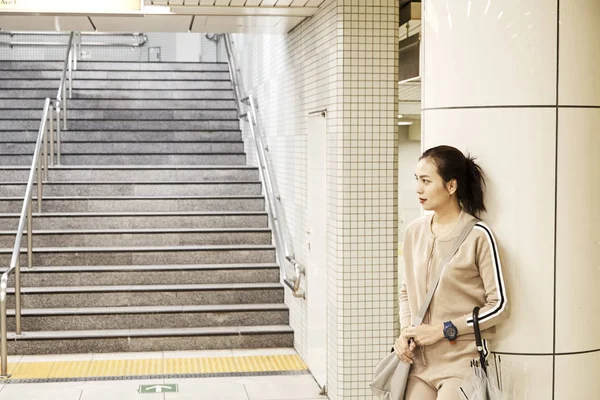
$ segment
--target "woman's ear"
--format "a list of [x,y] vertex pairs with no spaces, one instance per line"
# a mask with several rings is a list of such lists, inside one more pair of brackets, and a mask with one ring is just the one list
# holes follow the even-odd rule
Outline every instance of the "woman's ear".
[[446,185],[448,191],[450,195],[454,195],[456,193],[457,189],[457,180],[455,179],[451,179]]

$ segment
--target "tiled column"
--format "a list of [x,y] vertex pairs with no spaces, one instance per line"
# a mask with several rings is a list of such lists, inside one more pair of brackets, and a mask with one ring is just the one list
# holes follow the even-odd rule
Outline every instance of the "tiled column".
[[331,211],[329,226],[335,226],[333,237],[329,242],[334,248],[329,251],[329,263],[335,265],[336,276],[331,281],[337,318],[334,323],[337,360],[330,362],[329,391],[331,399],[364,399],[372,397],[368,384],[372,377],[373,366],[389,351],[397,332],[397,171],[398,143],[397,126],[398,14],[398,2],[394,0],[367,2],[338,0],[338,106],[339,114],[337,137],[332,163],[328,173],[333,175],[331,192],[337,199],[337,205]]
[[477,156],[488,177],[487,204],[489,213],[484,217],[495,231],[501,248],[509,295],[510,320],[499,329],[499,339],[492,343],[492,350],[503,353],[502,360],[515,375],[518,399],[537,400],[597,399],[600,388],[597,372],[600,365],[600,245],[600,69],[598,65],[600,50],[600,2],[593,0],[510,0],[504,1],[424,0],[424,37],[422,67],[423,85],[423,138],[425,148],[444,143],[456,146]]

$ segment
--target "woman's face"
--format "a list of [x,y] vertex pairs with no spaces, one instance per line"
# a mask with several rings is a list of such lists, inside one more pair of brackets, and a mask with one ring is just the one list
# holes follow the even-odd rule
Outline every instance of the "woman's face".
[[443,209],[451,203],[452,199],[451,193],[454,193],[456,189],[456,183],[453,179],[450,183],[445,183],[440,175],[438,174],[436,165],[429,158],[424,158],[419,161],[416,167],[415,176],[417,182],[416,191],[420,203],[425,210],[432,211]]

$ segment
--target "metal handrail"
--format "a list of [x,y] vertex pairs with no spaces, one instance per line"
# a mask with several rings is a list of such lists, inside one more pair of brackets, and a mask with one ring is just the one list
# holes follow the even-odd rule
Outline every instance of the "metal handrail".
[[[131,36],[132,38],[141,38],[140,42],[128,44],[126,43],[91,42],[80,43],[80,45],[86,46],[119,47],[131,47],[135,48],[144,46],[147,43],[148,39],[147,35],[143,33],[115,33],[93,32],[88,32],[84,33],[78,33],[79,37],[84,36]],[[0,35],[9,35],[12,39],[12,37],[21,35],[26,36],[31,36],[35,35],[40,36],[63,36],[68,34],[64,32],[47,32],[25,31],[14,32],[6,31],[0,31]],[[33,46],[37,45],[46,46],[64,46],[66,43],[58,42],[38,42],[12,41],[10,42],[0,41],[0,45],[7,45],[11,47],[24,45]]]
[[[32,266],[33,259],[32,244],[32,196],[34,180],[37,171],[37,202],[38,212],[41,212],[43,184],[48,178],[48,134],[52,129],[51,99],[46,98],[30,171],[19,221],[16,237],[9,268],[3,273],[0,279],[0,328],[1,378],[9,378],[7,358],[8,356],[7,315],[6,305],[7,299],[8,281],[10,274],[15,273],[15,314],[16,334],[21,335],[21,297],[20,262],[21,244],[26,223],[27,225],[27,251],[28,267]],[[40,156],[42,151],[43,144],[43,160]],[[50,122],[47,130],[46,122]]]
[[[64,109],[63,118],[63,130],[68,130],[67,124],[68,104],[67,98],[72,98],[72,72],[74,67],[76,70],[77,56],[73,48],[75,32],[71,32],[68,39],[67,50],[64,62],[59,86],[55,102],[57,124],[56,128],[57,164],[60,165],[61,151],[61,135],[60,122],[61,106],[62,104]],[[66,96],[66,91],[67,79],[68,77],[68,96]],[[80,34],[77,35],[80,41]]]
[[[299,293],[302,276],[306,274],[304,266],[296,259],[289,237],[281,202],[281,197],[277,189],[277,185],[269,167],[268,148],[264,141],[261,133],[257,116],[257,108],[254,99],[251,95],[242,97],[243,90],[241,77],[236,62],[230,35],[224,33],[225,45],[229,62],[230,73],[234,88],[234,94],[238,107],[240,119],[247,118],[259,161],[259,169],[264,186],[269,210],[269,216],[273,230],[276,244],[276,250],[283,253],[280,258],[283,262],[287,261],[292,265],[294,273],[292,278],[288,279],[285,265],[281,269],[284,283],[291,289],[294,296],[305,299],[305,293]],[[244,104],[248,105],[246,113],[241,112]]]
[[[43,184],[47,182],[49,165],[54,166],[55,149],[54,124],[54,117],[56,121],[56,162],[60,165],[60,159],[61,103],[64,102],[63,129],[67,131],[67,98],[72,97],[72,78],[73,64],[76,70],[76,56],[72,46],[78,46],[74,39],[75,33],[71,32],[69,36],[68,47],[64,61],[60,83],[55,100],[45,99],[43,111],[27,185],[10,264],[9,268],[3,273],[0,279],[0,378],[8,378],[8,361],[7,310],[7,300],[8,282],[10,275],[14,273],[15,299],[15,335],[21,335],[21,295],[20,264],[21,244],[26,223],[27,225],[27,255],[28,267],[32,267],[33,261],[32,200],[33,185],[37,171],[37,203],[38,213],[42,213],[43,189]],[[67,80],[69,93],[67,97]],[[53,104],[56,112],[52,112]],[[41,156],[43,146],[43,159]]]

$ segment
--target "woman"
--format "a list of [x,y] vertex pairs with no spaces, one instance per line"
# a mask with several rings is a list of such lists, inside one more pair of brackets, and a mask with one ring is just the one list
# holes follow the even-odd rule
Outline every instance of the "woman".
[[406,229],[404,245],[405,280],[400,292],[401,334],[395,345],[396,354],[403,360],[412,364],[404,400],[450,400],[459,399],[457,391],[463,379],[470,371],[470,361],[478,357],[474,338],[471,314],[475,306],[482,307],[479,313],[480,327],[484,339],[492,338],[495,331],[495,325],[507,317],[507,300],[501,265],[495,240],[491,231],[483,222],[478,222],[447,265],[421,326],[411,326],[411,316],[416,315],[440,267],[440,263],[467,222],[485,211],[484,200],[485,181],[483,173],[472,157],[467,157],[458,149],[448,146],[438,146],[425,151],[420,158],[416,168],[417,190],[418,198],[424,209],[433,212],[412,222]]

